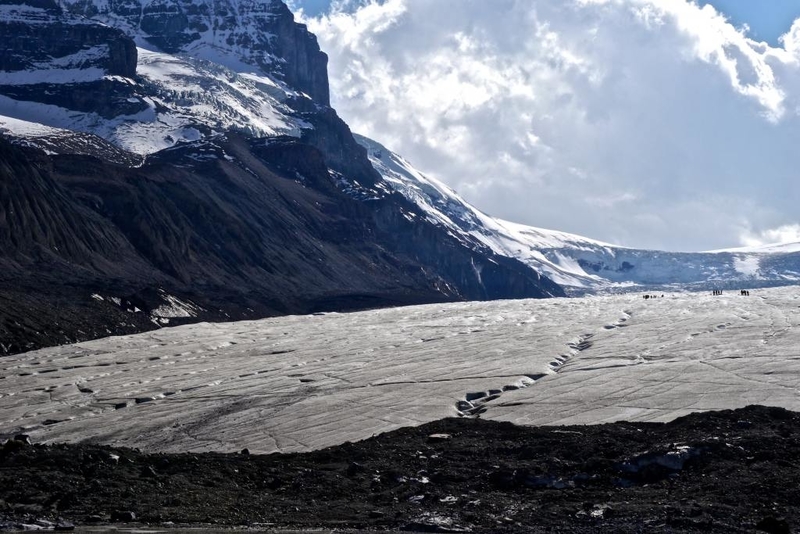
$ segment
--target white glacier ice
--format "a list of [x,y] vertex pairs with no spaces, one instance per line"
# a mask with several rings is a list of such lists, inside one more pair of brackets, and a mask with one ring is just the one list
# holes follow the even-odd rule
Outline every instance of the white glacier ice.
[[285,317],[246,322],[189,325],[25,353],[0,359],[0,435],[28,432],[34,439],[53,442],[85,440],[157,451],[303,451],[368,437],[377,433],[463,413],[480,413],[480,417],[524,424],[597,423],[618,420],[665,421],[693,411],[732,408],[754,403],[800,409],[800,287],[753,290],[748,298],[731,291],[717,297],[698,293],[670,293],[647,300],[638,294],[578,298],[441,304],[351,313]]

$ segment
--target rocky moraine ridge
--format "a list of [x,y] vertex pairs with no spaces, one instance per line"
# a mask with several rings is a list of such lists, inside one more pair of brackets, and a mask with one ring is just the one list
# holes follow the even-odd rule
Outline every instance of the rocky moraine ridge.
[[346,125],[329,105],[327,58],[305,26],[297,23],[283,2],[96,1],[0,0],[0,115],[5,116],[0,131],[0,354],[190,321],[243,319],[283,314],[469,299],[563,296],[562,288],[518,261],[466,244],[428,220],[420,208],[388,187]]
[[446,419],[381,435],[362,441],[302,454],[146,454],[136,450],[87,445],[31,445],[25,435],[9,441],[0,450],[0,528],[71,528],[75,525],[112,523],[121,528],[201,526],[215,531],[235,527],[278,532],[317,529],[345,532],[383,531],[528,533],[533,532],[594,533],[790,533],[800,520],[797,487],[800,420],[797,414],[779,408],[749,407],[738,410],[693,414],[666,424],[631,423],[562,427],[519,427],[511,424],[469,419]]

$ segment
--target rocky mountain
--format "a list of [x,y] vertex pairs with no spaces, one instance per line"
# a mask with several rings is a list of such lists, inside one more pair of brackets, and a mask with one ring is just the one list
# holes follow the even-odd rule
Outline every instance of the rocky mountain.
[[315,36],[307,31],[304,25],[296,23],[290,9],[280,0],[225,0],[210,2],[202,0],[64,0],[64,6],[70,13],[101,21],[110,26],[119,28],[144,48],[170,54],[184,54],[225,66],[237,71],[255,69],[281,81],[291,88],[308,96],[319,106],[330,106],[327,70],[327,56],[321,52]]
[[475,250],[488,250],[497,255],[516,259],[551,278],[572,294],[601,291],[621,291],[659,289],[733,289],[797,284],[800,280],[800,244],[694,253],[683,253],[636,249],[618,246],[567,233],[531,227],[494,218],[481,212],[444,184],[423,174],[404,159],[380,144],[363,136],[357,136],[358,141],[369,151],[370,160],[389,186],[419,206],[429,222],[446,229],[466,246]]
[[394,191],[370,163],[368,154],[329,105],[326,59],[314,39],[281,1],[152,2],[0,0],[0,207],[0,353],[190,321],[243,319],[275,315],[454,300],[562,296],[561,287],[516,259],[466,245],[446,229],[427,220],[420,206]]

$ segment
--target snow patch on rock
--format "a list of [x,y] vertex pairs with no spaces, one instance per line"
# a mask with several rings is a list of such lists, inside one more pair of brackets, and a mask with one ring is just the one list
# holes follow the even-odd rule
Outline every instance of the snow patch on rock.
[[151,316],[155,318],[184,318],[197,317],[202,308],[190,302],[185,301],[178,298],[165,292],[160,291],[162,297],[166,302],[152,311]]
[[748,276],[754,277],[759,274],[760,264],[760,258],[757,256],[752,255],[748,256],[738,256],[734,257],[733,262],[734,269],[739,273]]

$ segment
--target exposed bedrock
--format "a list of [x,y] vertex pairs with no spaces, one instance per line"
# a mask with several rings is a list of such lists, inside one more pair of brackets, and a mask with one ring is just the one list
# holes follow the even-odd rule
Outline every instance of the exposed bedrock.
[[9,16],[0,18],[0,71],[11,72],[44,68],[76,69],[101,68],[106,74],[132,77],[136,74],[137,54],[135,42],[118,29],[64,14],[56,3],[50,0],[39,0],[25,3],[14,0],[0,0],[0,5],[7,10],[16,9]]

